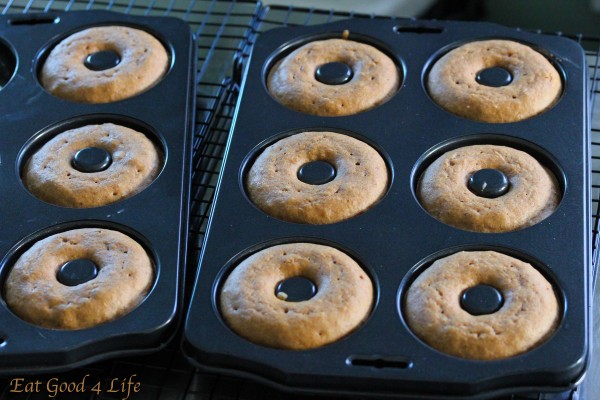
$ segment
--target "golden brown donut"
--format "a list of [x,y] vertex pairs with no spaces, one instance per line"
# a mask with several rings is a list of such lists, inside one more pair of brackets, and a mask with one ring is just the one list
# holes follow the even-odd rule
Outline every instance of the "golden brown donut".
[[[355,261],[344,253],[332,247],[308,243],[294,243],[269,247],[252,255],[240,263],[227,278],[219,296],[220,310],[227,324],[238,334],[254,343],[269,347],[298,350],[316,348],[336,341],[353,331],[369,316],[373,303],[373,286],[369,277]],[[278,283],[288,278],[299,276],[309,279],[317,286],[317,293],[309,300],[297,302],[288,302],[277,297],[275,293]]]
[[[462,358],[482,360],[495,360],[517,355],[536,347],[553,333],[559,321],[559,305],[551,284],[530,264],[494,251],[474,251],[456,253],[438,260],[417,277],[408,289],[404,308],[407,322],[411,329],[418,337],[437,350]],[[463,291],[480,284],[493,286],[502,293],[504,300],[502,307],[496,313],[475,316],[464,310],[459,303]]]
[[[157,83],[167,72],[169,65],[169,57],[164,47],[156,38],[142,30],[123,26],[104,26],[86,29],[69,36],[52,49],[41,69],[40,80],[43,87],[55,96],[76,102],[87,103],[106,103],[126,99],[145,91]],[[117,53],[122,61],[115,67],[99,71],[90,70],[83,63],[89,55],[101,51],[112,51]]]
[[[479,121],[493,123],[502,123],[519,121],[536,115],[548,109],[557,101],[562,91],[561,79],[555,67],[542,55],[528,46],[508,40],[488,40],[468,43],[450,51],[438,60],[433,66],[427,77],[427,88],[432,99],[446,110],[463,117]],[[501,67],[509,71],[513,78],[509,85],[498,87],[491,87],[480,84],[476,81],[477,72],[490,67]]]
[[[555,177],[527,153],[509,147],[492,145],[474,145],[459,148],[445,153],[431,164],[421,176],[417,189],[418,197],[423,207],[435,218],[449,225],[462,229],[480,232],[507,232],[530,226],[538,223],[553,213],[560,201],[560,193]],[[496,198],[486,198],[477,196],[468,189],[467,181],[474,172],[487,168],[501,170],[508,179],[510,185],[508,193]]]
[[[64,132],[51,139],[28,160],[24,168],[22,179],[28,190],[43,201],[62,206],[78,208],[96,207],[109,204],[131,196],[145,189],[157,177],[161,164],[161,158],[151,141],[143,134],[126,127],[109,123],[98,125],[89,125]],[[111,153],[112,162],[106,170],[92,173],[81,172],[73,167],[72,160],[75,154],[86,147],[100,147]]]
[[[377,151],[363,142],[346,135],[332,132],[302,132],[280,140],[265,149],[254,162],[246,176],[246,188],[251,201],[267,214],[286,221],[314,224],[327,224],[342,221],[364,212],[382,197],[387,189],[388,175],[385,162]],[[320,185],[313,185],[302,182],[297,175],[301,166],[312,161],[326,161],[336,168],[336,177],[330,182]]]
[[[331,39],[311,42],[295,50],[272,67],[268,74],[267,83],[268,90],[275,99],[287,107],[303,113],[325,116],[341,116],[354,114],[374,108],[385,102],[398,90],[400,79],[396,65],[393,60],[377,49],[369,45],[349,40],[339,39]],[[314,76],[319,66],[331,62],[342,62],[352,68],[353,76],[349,82],[339,85],[330,85],[319,82]]]
[[[72,330],[92,327],[115,319],[128,313],[144,300],[154,280],[154,269],[146,252],[136,241],[118,231],[96,228],[86,228],[67,231],[53,235],[37,242],[19,258],[8,274],[4,287],[6,301],[11,310],[21,318],[33,324],[47,328]],[[69,261],[82,258],[92,260],[98,266],[98,275],[93,279],[76,286],[66,286],[58,281],[57,274],[62,265]]]

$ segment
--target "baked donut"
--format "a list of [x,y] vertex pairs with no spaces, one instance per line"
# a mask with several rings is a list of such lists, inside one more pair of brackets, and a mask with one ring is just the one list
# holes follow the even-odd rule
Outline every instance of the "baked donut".
[[[341,116],[354,114],[374,108],[385,102],[398,90],[400,79],[396,65],[393,60],[377,49],[369,45],[349,40],[339,39],[331,39],[311,42],[297,49],[275,64],[269,72],[267,79],[268,90],[275,99],[287,107],[300,112],[323,116]],[[329,63],[341,63],[348,67],[351,78],[345,84],[325,84],[316,78],[317,69]]]
[[[435,102],[448,111],[463,117],[478,121],[493,123],[502,123],[519,121],[536,115],[546,110],[556,103],[562,91],[561,79],[555,67],[542,55],[528,46],[510,40],[487,40],[468,43],[448,52],[435,63],[427,76],[426,86],[430,95]],[[478,83],[478,76],[481,72],[494,67],[498,67],[505,71],[501,82],[490,85]]]
[[[437,260],[421,274],[408,288],[404,306],[406,320],[410,328],[418,337],[437,350],[457,357],[481,360],[494,360],[518,355],[535,347],[551,335],[557,326],[559,318],[559,305],[551,284],[530,264],[494,251],[462,251]],[[461,308],[460,299],[465,291],[478,285],[489,285],[501,292],[504,302],[495,313],[481,315],[473,315]]]
[[[161,164],[161,157],[152,142],[143,134],[126,127],[109,123],[98,125],[90,125],[66,131],[57,135],[31,156],[24,167],[22,178],[25,185],[30,192],[43,201],[66,207],[81,208],[97,207],[118,201],[138,193],[151,184],[158,174]],[[100,148],[109,153],[112,160],[107,169],[96,172],[82,172],[74,167],[73,160],[78,151],[87,148]]]
[[[388,179],[386,164],[378,152],[370,146],[361,141],[346,135],[332,132],[303,132],[282,139],[267,147],[256,159],[247,173],[246,182],[247,193],[252,202],[267,214],[285,221],[314,224],[330,224],[350,218],[365,211],[381,198],[387,189]],[[323,184],[312,184],[303,182],[298,175],[303,166],[316,161],[324,161],[333,168],[335,176],[333,180]]]
[[[418,197],[423,207],[435,218],[449,225],[466,230],[480,232],[504,232],[516,230],[539,223],[553,213],[560,200],[559,190],[555,177],[527,153],[509,147],[493,145],[474,145],[459,148],[445,153],[431,164],[420,177],[417,189]],[[502,172],[508,180],[509,188],[507,193],[495,198],[487,198],[476,195],[469,188],[467,182],[472,175],[481,169],[494,169]]]
[[[75,102],[88,103],[104,103],[113,102],[135,96],[156,84],[167,72],[169,65],[169,57],[163,45],[153,36],[142,30],[123,26],[102,26],[83,30],[69,36],[51,50],[41,69],[40,80],[43,87],[55,96]],[[88,64],[90,58],[98,54],[111,55],[114,59],[112,64],[96,66]]]
[[[344,253],[332,247],[308,243],[293,243],[269,247],[250,256],[235,267],[224,283],[219,298],[220,310],[227,324],[239,335],[256,344],[276,348],[299,350],[315,348],[338,340],[356,329],[369,316],[373,303],[373,286],[369,277],[355,261]],[[318,287],[316,294],[308,300],[296,302],[284,301],[276,295],[276,285],[286,279],[299,276],[307,278]]]
[[[84,228],[58,233],[37,242],[21,256],[10,270],[4,286],[5,298],[8,305],[15,314],[26,321],[45,328],[74,330],[92,327],[115,319],[128,313],[144,300],[154,280],[154,268],[146,252],[136,241],[118,231],[96,228]],[[60,282],[58,276],[59,271],[65,263],[79,259],[91,260],[97,267],[97,277],[75,286],[68,286]]]

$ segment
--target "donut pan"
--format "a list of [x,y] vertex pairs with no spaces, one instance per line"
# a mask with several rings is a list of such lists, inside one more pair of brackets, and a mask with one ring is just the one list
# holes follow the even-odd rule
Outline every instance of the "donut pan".
[[[330,394],[366,397],[445,398],[484,398],[524,392],[559,392],[577,386],[586,372],[589,351],[590,255],[589,146],[585,54],[576,42],[564,38],[519,31],[492,24],[436,21],[376,20],[345,20],[325,25],[277,29],[260,34],[243,74],[242,91],[228,145],[186,324],[183,347],[190,360],[203,369],[249,377],[294,393]],[[554,334],[541,345],[518,356],[495,361],[474,361],[450,356],[431,348],[411,332],[405,320],[403,304],[406,289],[420,272],[437,259],[460,250],[495,250],[529,262],[553,284],[560,306],[560,323]],[[226,325],[218,307],[219,291],[231,269],[249,255],[271,245],[292,242],[325,243],[353,256],[371,277],[375,288],[375,303],[370,317],[356,331],[336,342],[313,350],[295,351],[263,347],[243,339]],[[331,225],[311,225],[285,222],[266,215],[250,202],[244,189],[244,175],[257,153],[276,140],[299,131],[335,131],[355,136],[377,148],[389,165],[390,185],[386,196],[368,211],[353,218]],[[426,166],[447,150],[471,144],[501,144],[527,151],[556,175],[562,193],[560,207],[548,218],[534,226],[506,233],[477,233],[457,229],[432,218],[420,205],[414,192],[419,176]],[[435,104],[428,95],[423,81],[431,64],[451,48],[467,42],[495,38],[525,42],[545,55],[562,75],[564,90],[556,105],[540,115],[519,122],[496,124],[478,122],[455,116]],[[341,117],[321,117],[292,111],[274,100],[266,89],[266,75],[273,64],[300,45],[313,40],[341,37],[347,29],[350,39],[375,45],[395,60],[403,79],[399,90],[388,102],[367,112]]]
[[[145,248],[155,267],[155,281],[149,293],[139,306],[121,318],[91,328],[76,330],[46,329],[24,321],[15,315],[6,304],[3,289],[0,304],[0,374],[35,373],[66,369],[103,358],[153,351],[164,346],[174,335],[181,316],[183,274],[185,265],[189,200],[191,144],[194,108],[195,73],[194,40],[188,25],[182,21],[174,18],[133,17],[110,12],[79,12],[53,13],[1,16],[0,21],[0,47],[11,54],[1,66],[3,82],[0,86],[0,108],[2,116],[2,132],[0,139],[0,189],[3,205],[0,211],[0,280],[3,287],[10,269],[20,255],[40,239],[67,230],[88,227],[100,227],[120,231],[136,240]],[[157,178],[146,189],[131,197],[108,205],[92,208],[70,208],[53,205],[37,199],[25,187],[20,178],[22,168],[30,155],[55,135],[69,129],[106,122],[111,122],[132,128],[146,135],[160,151],[163,165]],[[90,27],[103,25],[119,25],[135,27],[150,32],[163,43],[170,57],[169,71],[157,84],[141,94],[118,102],[102,104],[85,104],[59,99],[43,89],[36,76],[48,50],[72,33]]]

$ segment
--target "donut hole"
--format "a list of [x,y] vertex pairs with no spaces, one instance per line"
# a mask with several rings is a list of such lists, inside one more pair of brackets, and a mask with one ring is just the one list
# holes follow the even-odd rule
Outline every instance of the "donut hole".
[[475,316],[492,314],[501,309],[504,304],[505,300],[504,296],[501,290],[492,285],[481,283],[479,283],[464,290],[463,291],[460,296],[460,304],[461,308],[470,314]]
[[[307,277],[299,275],[283,279],[277,285],[275,289],[275,295],[278,299],[289,302],[296,302],[307,301],[314,297],[317,294],[318,288],[315,282],[311,279]],[[285,313],[289,313],[289,309],[285,308]]]
[[118,50],[112,46],[100,50],[89,52],[85,58],[83,62],[84,66],[89,70],[94,71],[102,71],[114,68],[119,65],[122,60],[122,56]]
[[97,277],[99,270],[98,264],[89,258],[75,258],[64,263],[58,270],[56,276],[58,282],[66,286],[77,286],[93,280]]
[[[103,171],[109,168],[113,161],[113,157],[112,152],[104,146],[95,145],[82,148],[77,150],[71,160],[71,166],[78,171],[84,173],[95,173]],[[71,176],[71,172],[66,175]]]
[[332,163],[326,160],[315,160],[313,161],[309,161],[303,164],[298,168],[297,175],[298,178],[301,182],[312,185],[320,185],[328,183],[335,179],[337,172],[336,166]]
[[6,86],[13,76],[15,72],[17,63],[17,59],[14,52],[11,49],[1,38],[0,41],[0,91]]
[[[492,168],[482,168],[468,175],[467,188],[474,194],[479,197],[490,198],[497,198],[503,196],[509,192],[511,185],[506,173],[502,169]],[[515,179],[514,174],[511,178]]]
[[476,82],[482,85],[490,87],[500,87],[508,85],[513,82],[513,74],[510,69],[505,67],[501,65],[493,65],[480,70],[477,72],[475,78]]
[[330,61],[317,66],[315,73],[315,79],[320,82],[327,85],[339,85],[347,83],[353,78],[354,74],[353,67],[344,61]]

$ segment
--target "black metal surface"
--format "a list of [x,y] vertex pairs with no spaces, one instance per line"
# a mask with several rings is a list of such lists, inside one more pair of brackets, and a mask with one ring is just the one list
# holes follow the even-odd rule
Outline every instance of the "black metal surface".
[[[566,390],[575,386],[585,370],[589,348],[588,300],[590,272],[590,251],[587,108],[584,53],[577,43],[563,38],[519,31],[490,24],[467,24],[443,21],[377,20],[356,19],[325,25],[265,32],[255,43],[226,158],[198,276],[185,328],[184,351],[204,369],[249,376],[293,393],[333,393],[375,397],[388,396],[456,398],[491,397],[505,393]],[[415,338],[403,320],[402,297],[412,278],[432,261],[460,250],[495,250],[530,262],[554,284],[565,310],[559,327],[549,340],[530,351],[513,358],[487,363],[457,359],[437,352]],[[233,266],[254,252],[275,244],[306,241],[329,244],[351,253],[372,276],[378,301],[366,323],[343,340],[316,349],[294,352],[256,346],[232,332],[222,321],[217,308],[220,284]],[[346,132],[374,144],[391,160],[394,180],[386,197],[362,215],[331,225],[288,224],[262,213],[245,197],[242,183],[247,161],[258,145],[266,147],[277,139],[302,130]],[[535,226],[498,235],[462,231],[435,221],[415,201],[414,187],[425,167],[448,150],[474,144],[501,144],[526,151],[555,174],[564,193],[559,210]],[[512,124],[484,124],[461,118],[442,110],[426,95],[421,79],[424,70],[440,55],[440,50],[483,37],[499,37],[526,42],[547,52],[564,71],[566,84],[560,101],[551,109],[535,117]],[[276,102],[264,88],[265,67],[307,41],[341,36],[347,30],[351,40],[365,41],[386,49],[404,69],[405,79],[399,92],[384,104],[361,114],[331,118],[297,113]],[[358,355],[376,364],[403,358],[408,366],[400,372],[395,368],[370,368],[347,362]],[[397,30],[398,26],[439,29],[431,35]],[[573,133],[567,137],[560,133],[567,130]],[[565,247],[552,245],[558,239]]]
[[[256,4],[236,1],[196,0],[91,0],[87,1],[51,0],[1,0],[0,13],[25,13],[55,10],[111,10],[134,15],[156,15],[175,16],[189,22],[197,37],[198,70],[197,75],[197,114],[194,141],[194,157],[193,198],[190,229],[190,250],[189,265],[195,267],[205,229],[224,150],[237,98],[237,86],[228,78],[240,72],[240,61],[247,60],[248,50],[259,33],[275,27],[305,25],[329,22],[354,16],[353,13],[292,7],[274,7],[262,10]],[[132,394],[131,399],[150,400],[154,399],[175,400],[314,399],[323,397],[288,395],[248,380],[209,374],[193,369],[183,358],[175,341],[162,351],[148,356],[123,358],[90,365],[69,373],[37,376],[44,383],[56,376],[62,381],[76,381],[84,374],[90,374],[87,388],[93,388],[89,383],[100,382],[103,388],[109,387],[112,378],[135,375],[142,385],[140,393]],[[592,203],[593,209],[592,222],[594,238],[597,238],[600,209],[600,112],[600,107],[592,107],[593,190]],[[600,394],[600,363],[592,361],[584,387],[574,393],[541,395],[537,394],[501,397],[505,400],[529,399],[538,400],[596,399]],[[589,90],[590,100],[594,100],[600,91],[596,83],[600,79],[599,64],[600,38],[580,35],[570,36],[585,48],[588,61]],[[48,399],[48,394],[10,393],[10,378],[0,380],[0,399]],[[65,398],[88,399],[109,399],[122,398],[116,393],[87,393],[78,395],[71,395]],[[596,317],[594,331],[595,337],[600,337],[600,318]],[[596,310],[600,305],[600,291],[596,291]],[[600,359],[600,352],[594,350],[595,360]],[[598,254],[594,249],[594,264]],[[235,66],[233,59],[239,53]],[[189,269],[192,280],[194,273]]]
[[[18,257],[36,242],[53,234],[73,229],[98,227],[120,231],[133,238],[146,249],[154,265],[156,278],[148,295],[133,311],[111,322],[80,330],[58,330],[43,328],[18,318],[3,301],[0,307],[0,322],[4,344],[0,349],[0,372],[4,374],[26,373],[68,369],[96,360],[123,355],[144,353],[162,348],[175,334],[181,313],[183,274],[185,266],[188,220],[191,146],[191,124],[193,120],[194,48],[190,29],[183,21],[173,18],[133,17],[110,12],[82,13],[51,13],[52,24],[17,16],[17,25],[11,15],[0,16],[0,36],[13,47],[18,61],[15,76],[0,92],[0,108],[4,117],[2,128],[2,162],[0,172],[5,205],[0,212],[4,228],[0,230],[0,274],[3,282]],[[160,173],[149,187],[133,196],[104,206],[80,209],[56,206],[37,199],[25,188],[20,176],[29,157],[56,134],[86,125],[110,122],[127,126],[143,133],[155,143],[163,163]],[[43,90],[36,78],[44,52],[68,34],[95,24],[133,25],[152,32],[164,41],[174,61],[169,71],[161,81],[144,93],[115,103],[99,104],[77,104],[60,99]],[[167,102],[163,102],[173,91],[181,94]],[[80,167],[86,166],[86,157],[82,155]],[[157,103],[163,103],[159,110],[152,108]]]
[[16,58],[14,54],[10,48],[4,43],[0,40],[0,89],[2,89],[9,81],[12,77],[14,73],[16,65]]

